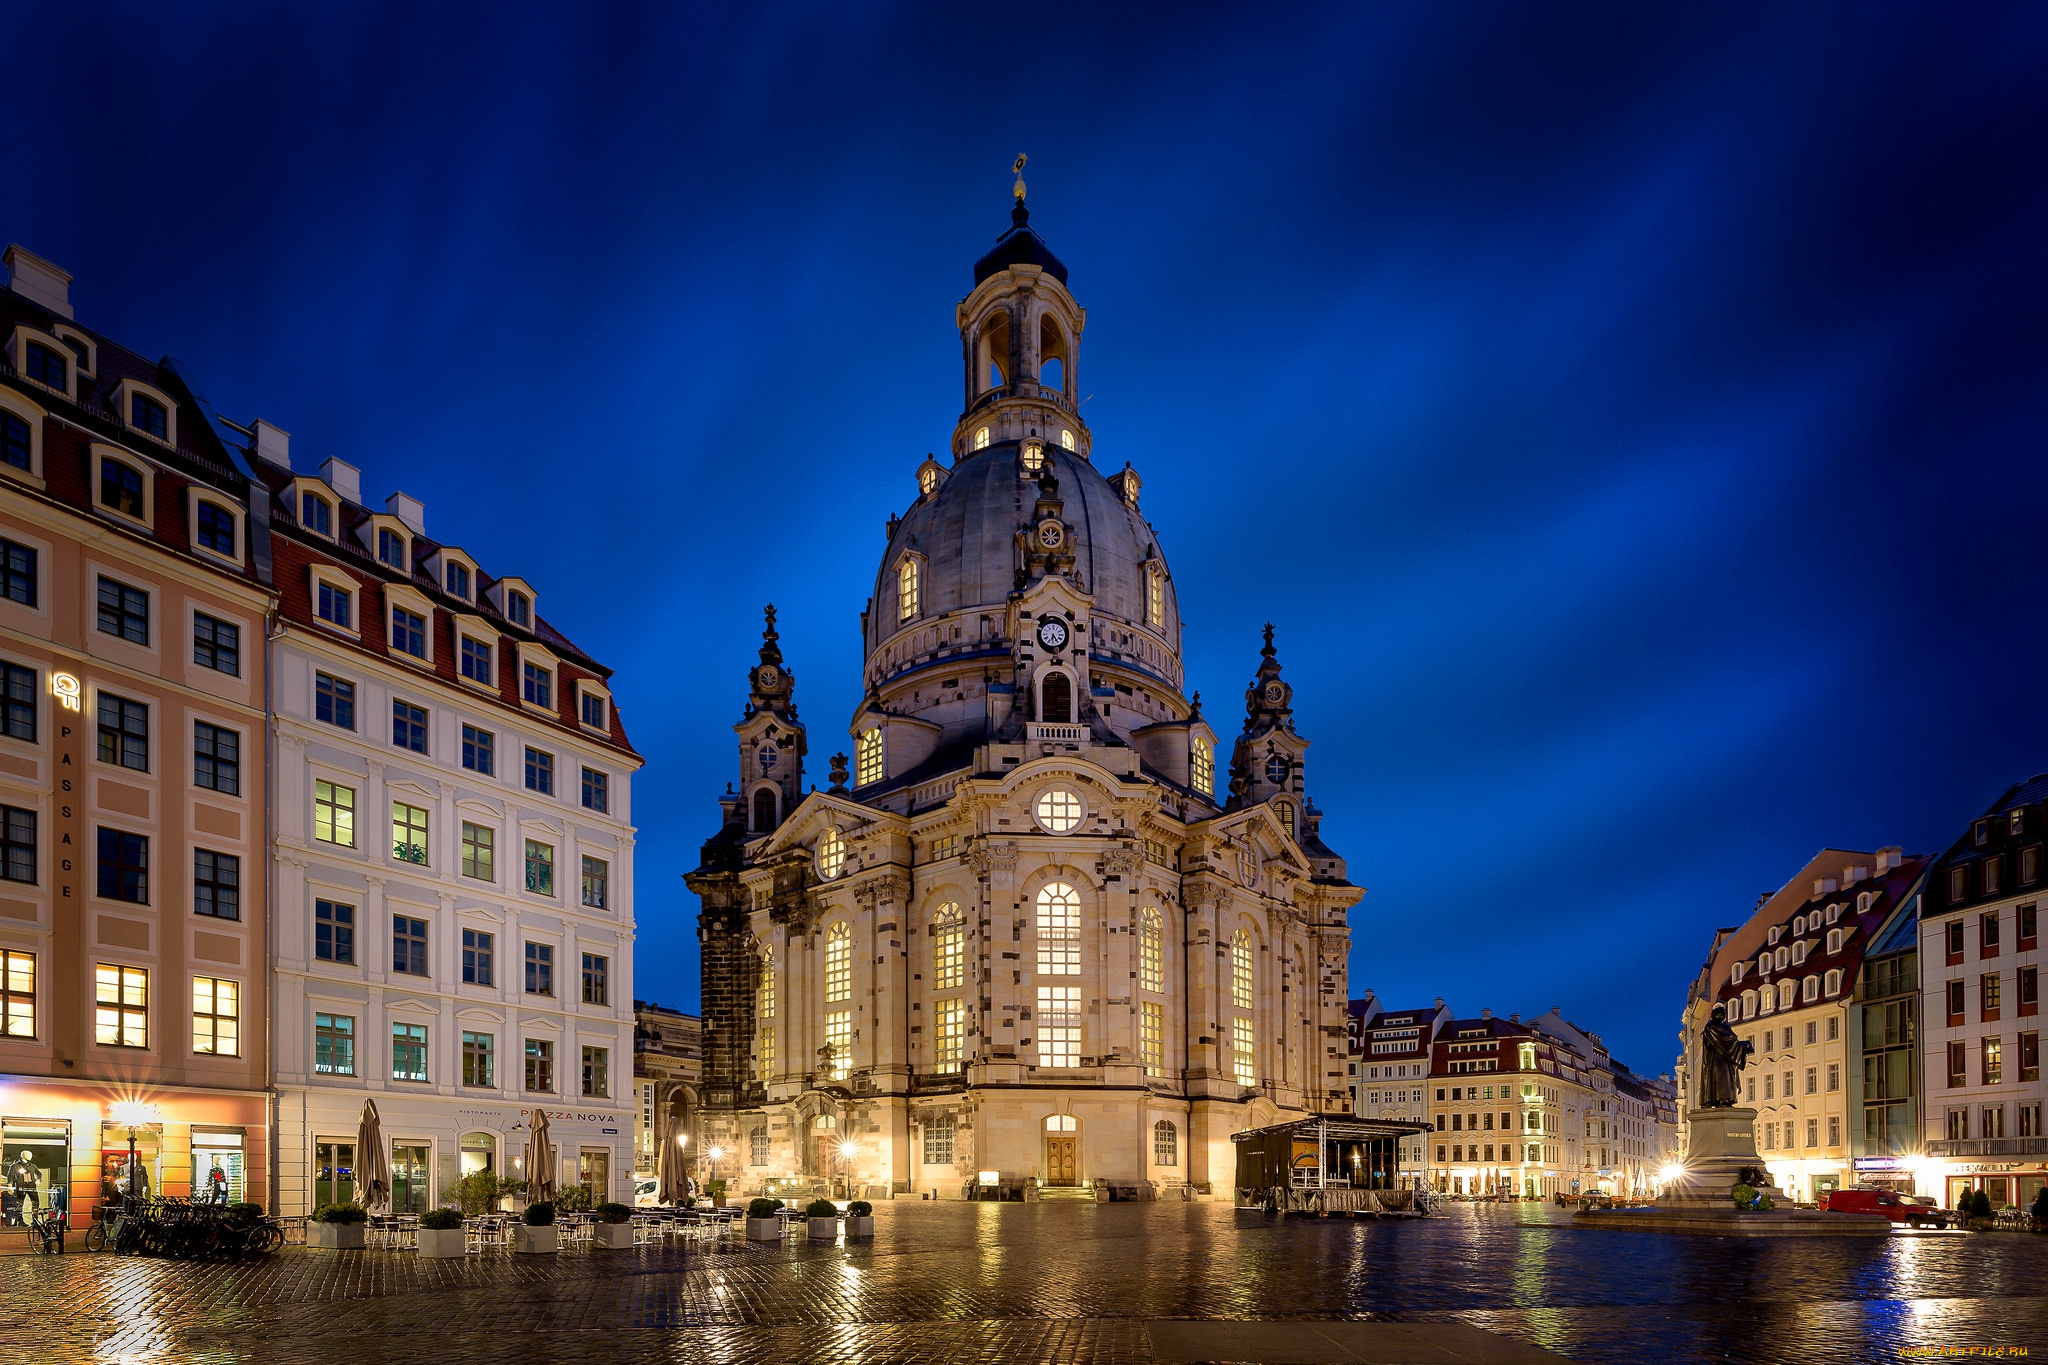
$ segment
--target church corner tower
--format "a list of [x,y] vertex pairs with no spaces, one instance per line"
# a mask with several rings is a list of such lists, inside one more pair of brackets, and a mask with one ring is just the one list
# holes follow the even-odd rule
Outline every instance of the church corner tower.
[[925,1191],[948,1197],[1150,1196],[1185,1186],[1228,1192],[1234,1172],[1231,1133],[1309,1114],[1346,1114],[1347,911],[1363,894],[1320,840],[1303,778],[1304,751],[1270,629],[1227,768],[1197,694],[1185,693],[1178,597],[1160,537],[1140,510],[1141,477],[1128,461],[1105,477],[1075,399],[1085,312],[1070,291],[1068,270],[1031,225],[1020,179],[1010,226],[972,267],[972,288],[956,308],[965,382],[948,456],[915,462],[907,507],[888,517],[872,594],[862,614],[862,692],[825,790],[803,789],[806,744],[770,611],[738,736],[740,772],[689,884],[702,900],[706,1148],[717,1145],[735,1189],[868,1196]]

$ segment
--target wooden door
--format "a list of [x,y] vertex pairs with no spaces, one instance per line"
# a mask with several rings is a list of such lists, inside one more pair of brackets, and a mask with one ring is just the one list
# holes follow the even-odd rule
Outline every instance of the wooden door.
[[1046,1184],[1056,1186],[1072,1186],[1076,1184],[1076,1136],[1050,1136],[1046,1138],[1047,1152],[1047,1173]]

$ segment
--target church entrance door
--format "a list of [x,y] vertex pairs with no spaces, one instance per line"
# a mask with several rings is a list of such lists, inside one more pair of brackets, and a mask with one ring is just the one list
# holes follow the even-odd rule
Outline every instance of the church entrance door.
[[1046,1184],[1052,1186],[1072,1186],[1076,1184],[1076,1136],[1047,1136],[1046,1141]]

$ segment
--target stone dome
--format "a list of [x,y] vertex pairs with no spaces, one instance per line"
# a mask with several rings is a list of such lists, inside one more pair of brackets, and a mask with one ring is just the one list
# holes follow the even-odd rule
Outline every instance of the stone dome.
[[[1003,442],[960,459],[931,494],[921,496],[896,525],[878,570],[865,644],[869,657],[901,631],[929,625],[934,618],[969,611],[1002,617],[1023,563],[1017,535],[1030,519],[1040,491],[1036,476],[1023,472],[1018,442]],[[1072,528],[1073,575],[1082,589],[1093,595],[1096,615],[1142,627],[1146,619],[1147,560],[1165,561],[1152,527],[1087,459],[1049,444],[1043,455],[1057,478],[1063,518]],[[899,624],[895,611],[898,566],[906,552],[924,557],[919,620]],[[1146,630],[1161,641],[1177,665],[1180,625],[1171,573],[1165,579],[1162,626]],[[1169,682],[1178,685],[1178,666]]]

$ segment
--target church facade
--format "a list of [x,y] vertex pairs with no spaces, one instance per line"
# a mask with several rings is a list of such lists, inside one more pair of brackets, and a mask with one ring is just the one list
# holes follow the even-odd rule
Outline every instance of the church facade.
[[924,461],[909,508],[893,518],[864,620],[864,697],[823,790],[805,788],[808,741],[770,611],[737,737],[738,776],[689,884],[702,901],[704,1092],[699,1147],[735,1191],[821,1189],[851,1196],[1007,1197],[1062,1189],[1129,1198],[1232,1187],[1232,1133],[1309,1114],[1346,1115],[1347,910],[1364,894],[1321,838],[1306,782],[1306,750],[1269,627],[1229,753],[1185,685],[1175,581],[1129,465],[1104,476],[1076,401],[1084,312],[1067,288],[1068,271],[1030,226],[1020,187],[1011,227],[975,265],[973,291],[958,305],[966,399],[946,462]]

